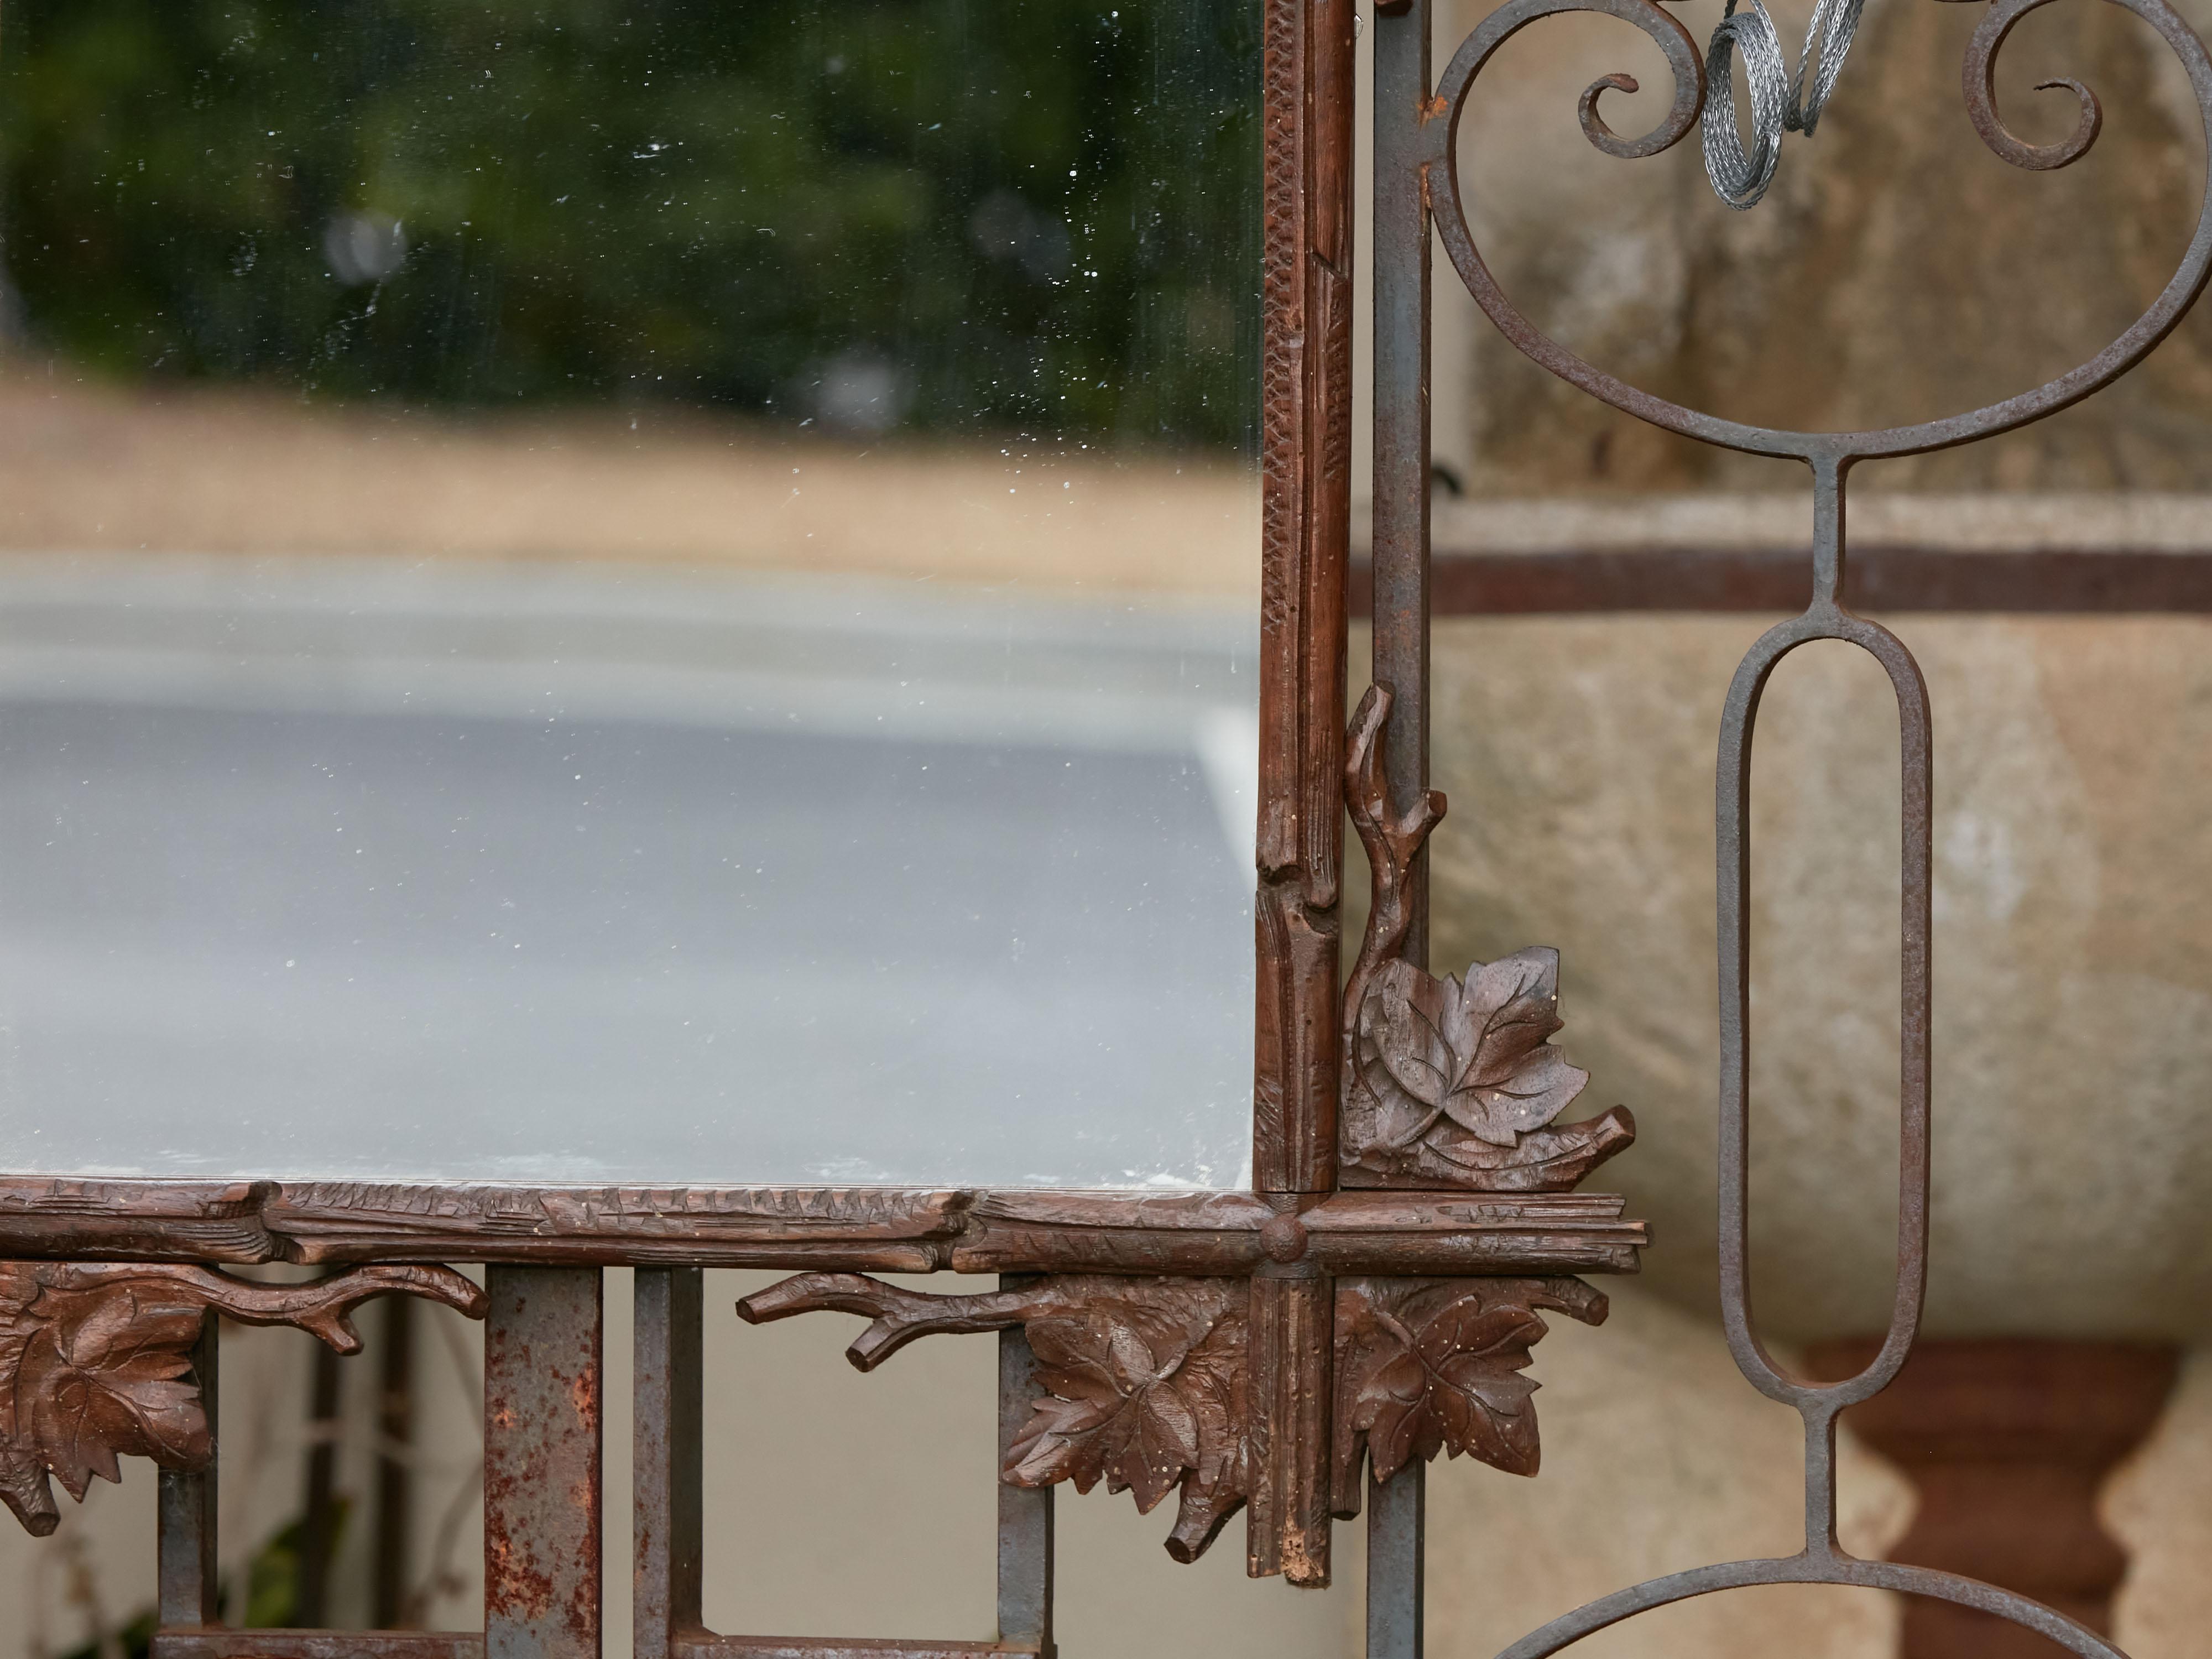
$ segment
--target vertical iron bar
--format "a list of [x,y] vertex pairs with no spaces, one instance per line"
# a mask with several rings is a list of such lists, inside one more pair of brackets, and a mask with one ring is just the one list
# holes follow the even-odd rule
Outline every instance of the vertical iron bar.
[[[1431,228],[1421,166],[1431,78],[1431,0],[1386,0],[1374,8],[1373,73],[1374,437],[1371,520],[1373,679],[1391,688],[1395,701],[1383,738],[1384,768],[1393,809],[1403,814],[1416,807],[1428,787],[1430,705]],[[1407,878],[1411,925],[1402,954],[1418,966],[1427,962],[1426,849],[1415,856]]]
[[[1016,1649],[1035,1648],[1042,1659],[1053,1659],[1054,1503],[1051,1486],[1028,1489],[998,1480],[997,1621],[1000,1643]],[[1039,1390],[1035,1380],[1036,1362],[1023,1328],[1015,1325],[999,1334],[999,1462],[993,1474],[995,1480],[1032,1412]],[[1006,1275],[1000,1278],[1001,1289],[1018,1289],[1033,1281],[1030,1276]]]
[[[1431,0],[1388,0],[1373,7],[1374,468],[1372,483],[1372,678],[1391,689],[1394,699],[1382,743],[1383,768],[1392,808],[1407,813],[1423,799],[1430,776],[1431,232],[1421,164],[1432,71]],[[1418,1459],[1384,1486],[1369,1482],[1367,1528],[1367,1659],[1422,1659],[1425,1468]],[[1408,926],[1401,955],[1418,968],[1429,963],[1428,854],[1423,847],[1405,877]]]
[[486,1274],[489,1297],[485,1348],[485,1659],[599,1659],[601,1650],[601,1563],[603,1277],[600,1268],[492,1265]]
[[313,1350],[309,1413],[309,1439],[299,1557],[299,1574],[291,1623],[300,1628],[320,1628],[327,1623],[329,1576],[337,1542],[337,1510],[335,1485],[342,1381],[340,1355],[319,1343]]
[[1424,1644],[1425,1496],[1426,1464],[1417,1458],[1386,1483],[1368,1482],[1368,1575],[1366,1594],[1366,1659],[1421,1659]]
[[219,1320],[212,1311],[204,1314],[200,1336],[192,1351],[191,1364],[209,1428],[213,1456],[204,1473],[184,1473],[161,1469],[158,1477],[158,1621],[164,1631],[215,1626],[219,1623],[216,1505],[219,1468]]
[[638,1267],[635,1273],[634,1653],[636,1659],[669,1659],[678,1636],[702,1628],[702,1269]]
[[410,1463],[413,1427],[414,1298],[398,1295],[385,1300],[379,1422],[380,1445],[377,1461],[377,1506],[371,1625],[379,1629],[397,1629],[406,1616],[413,1492]]
[[1809,1559],[1833,1560],[1839,1547],[1836,1470],[1838,1407],[1831,1401],[1809,1401],[1801,1407],[1806,1437],[1805,1551]]
[[1844,480],[1849,465],[1832,456],[1816,457],[1812,465],[1814,483],[1814,594],[1811,609],[1832,608],[1840,602],[1844,574],[1845,547],[1845,512]]

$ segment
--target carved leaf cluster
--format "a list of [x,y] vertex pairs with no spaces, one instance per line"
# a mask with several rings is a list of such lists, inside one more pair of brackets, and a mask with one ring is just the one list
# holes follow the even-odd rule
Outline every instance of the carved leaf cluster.
[[1554,1121],[1589,1081],[1548,1039],[1562,1027],[1558,1011],[1559,953],[1534,946],[1441,981],[1395,957],[1376,965],[1365,984],[1351,1033],[1344,1132],[1346,1162],[1394,1181],[1426,1180],[1491,1190],[1565,1190],[1633,1139],[1633,1119],[1619,1109],[1583,1122],[1554,1127]]
[[244,1322],[292,1325],[313,1333],[342,1353],[362,1346],[347,1314],[362,1301],[394,1291],[424,1296],[481,1318],[487,1306],[483,1291],[447,1267],[366,1267],[307,1285],[261,1285],[192,1266],[0,1262],[0,1498],[34,1535],[51,1534],[60,1519],[49,1476],[82,1502],[92,1479],[119,1480],[121,1456],[143,1455],[173,1470],[204,1468],[213,1453],[208,1423],[189,1358],[208,1309],[217,1309]]
[[1221,1281],[1180,1281],[1164,1296],[1137,1281],[1122,1296],[1030,1321],[1026,1330],[1047,1394],[1010,1449],[1005,1475],[1014,1483],[1036,1487],[1070,1480],[1083,1492],[1103,1480],[1109,1492],[1133,1492],[1140,1511],[1148,1512],[1190,1476],[1202,1488],[1241,1487],[1245,1336],[1242,1287]]
[[1464,983],[1455,976],[1439,981],[1398,958],[1378,969],[1363,1012],[1362,1028],[1376,1051],[1367,1080],[1383,1106],[1388,1138],[1414,1139],[1443,1116],[1491,1145],[1510,1147],[1520,1135],[1547,1125],[1587,1085],[1589,1074],[1571,1066],[1547,1039],[1562,1026],[1557,1011],[1558,952],[1537,946],[1470,969]]
[[[918,1293],[853,1273],[805,1273],[745,1297],[738,1310],[751,1323],[831,1309],[872,1320],[848,1354],[864,1370],[922,1334],[1024,1328],[1043,1393],[1007,1449],[1001,1476],[1012,1485],[1130,1492],[1146,1513],[1179,1488],[1182,1500],[1167,1547],[1179,1561],[1194,1560],[1249,1495],[1251,1479],[1248,1280],[1052,1274],[999,1292],[950,1296]],[[1595,1325],[1606,1316],[1605,1297],[1574,1278],[1401,1279],[1347,1276],[1336,1280],[1333,1474],[1336,1511],[1356,1515],[1370,1452],[1379,1479],[1442,1452],[1474,1457],[1513,1473],[1534,1474],[1540,1455],[1529,1350],[1547,1329],[1538,1309],[1555,1309]]]
[[0,1495],[33,1533],[51,1533],[58,1516],[45,1479],[49,1471],[81,1502],[93,1477],[118,1481],[120,1455],[144,1455],[175,1469],[204,1468],[212,1451],[207,1423],[186,1354],[199,1333],[204,1303],[168,1294],[160,1280],[71,1290],[41,1284],[27,1264],[0,1265]]
[[868,1370],[908,1342],[927,1334],[1024,1328],[1044,1393],[1008,1447],[1001,1477],[1010,1484],[1037,1488],[1067,1480],[1085,1492],[1103,1481],[1110,1492],[1130,1492],[1146,1513],[1173,1490],[1182,1495],[1166,1548],[1179,1561],[1194,1560],[1247,1498],[1247,1284],[1244,1279],[1054,1274],[1014,1289],[961,1297],[915,1293],[858,1273],[799,1274],[740,1300],[739,1316],[756,1323],[827,1309],[864,1316],[873,1321],[847,1352],[855,1366]]
[[1534,1476],[1540,1462],[1534,1380],[1524,1375],[1533,1346],[1548,1330],[1537,1309],[1550,1306],[1594,1324],[1605,1317],[1605,1298],[1576,1280],[1492,1280],[1346,1279],[1339,1285],[1337,1308],[1336,1507],[1340,1515],[1358,1512],[1362,1454],[1371,1462],[1376,1480],[1387,1480],[1405,1466],[1443,1454],[1470,1456],[1510,1473]]

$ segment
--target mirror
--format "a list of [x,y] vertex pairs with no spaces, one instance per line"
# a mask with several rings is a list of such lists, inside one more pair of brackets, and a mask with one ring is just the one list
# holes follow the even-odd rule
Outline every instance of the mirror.
[[208,9],[26,0],[0,21],[0,206],[6,256],[0,459],[0,1169],[20,1173],[554,1182],[1230,1187],[1249,1181],[1258,560],[1258,20],[1230,0],[871,0],[806,11],[739,0],[442,6],[426,0],[246,0]]

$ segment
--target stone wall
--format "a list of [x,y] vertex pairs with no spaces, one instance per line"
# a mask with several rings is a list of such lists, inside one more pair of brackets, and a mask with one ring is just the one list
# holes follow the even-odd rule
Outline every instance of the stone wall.
[[[1935,1032],[1936,1198],[1929,1328],[1941,1333],[2203,1337],[2212,1302],[2212,1249],[2200,1220],[2212,1182],[2212,818],[2199,805],[2212,728],[2212,622],[2194,618],[1911,618],[1897,624],[1927,671],[1936,720]],[[1647,1273],[1686,1307],[1710,1308],[1714,1267],[1716,1013],[1712,775],[1721,699],[1759,617],[1441,619],[1436,626],[1436,780],[1452,805],[1434,841],[1434,962],[1455,969],[1540,942],[1563,950],[1561,1045],[1594,1079],[1577,1110],[1627,1103],[1641,1125],[1639,1143],[1603,1172],[1657,1228]],[[1894,1251],[1897,972],[1897,725],[1887,684],[1869,659],[1837,644],[1807,647],[1778,669],[1760,716],[1753,782],[1753,1206],[1759,1293],[1775,1329],[1801,1340],[1882,1328]]]
[[[2059,173],[2028,173],[2001,161],[1972,132],[1960,93],[1960,58],[1979,10],[1924,0],[1875,0],[1816,135],[1788,134],[1774,187],[1759,207],[1739,214],[1719,204],[1705,179],[1696,133],[1660,157],[1628,163],[1600,155],[1577,130],[1575,94],[1601,73],[1630,70],[1645,89],[1606,100],[1616,131],[1640,133],[1663,112],[1670,76],[1656,49],[1629,26],[1601,16],[1546,20],[1504,48],[1471,100],[1460,151],[1476,236],[1504,286],[1537,324],[1601,366],[1663,396],[1753,422],[1817,428],[1889,423],[1962,410],[2024,390],[2094,354],[2140,313],[2171,276],[2191,232],[2203,149],[2185,80],[2162,41],[2118,6],[2055,4],[2022,22],[1999,61],[1999,105],[2021,138],[2048,143],[2073,128],[2071,96],[2032,88],[2055,74],[2083,79],[2104,99],[2103,136],[2084,160]],[[1482,320],[1440,258],[1437,379],[1437,455],[1480,494],[1782,487],[1784,467],[1702,448],[1615,414],[1526,363]],[[1864,488],[2199,489],[2212,481],[2212,316],[2197,314],[2130,380],[2044,426],[1988,446],[1882,465],[1862,474]],[[1442,6],[1439,67],[1488,0]],[[1792,59],[1809,18],[1811,0],[1776,0],[1771,8]],[[1711,0],[1671,7],[1702,46],[1721,12]]]

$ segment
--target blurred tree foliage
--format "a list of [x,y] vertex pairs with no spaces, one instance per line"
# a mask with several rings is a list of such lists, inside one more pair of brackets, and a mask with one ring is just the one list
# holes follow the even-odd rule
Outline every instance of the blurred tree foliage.
[[840,0],[809,7],[750,0],[9,0],[0,20],[0,212],[7,268],[30,339],[106,374],[248,378],[330,395],[483,404],[527,398],[702,402],[872,429],[898,424],[1249,446],[1256,404],[1259,134],[1257,10],[1248,0]]

